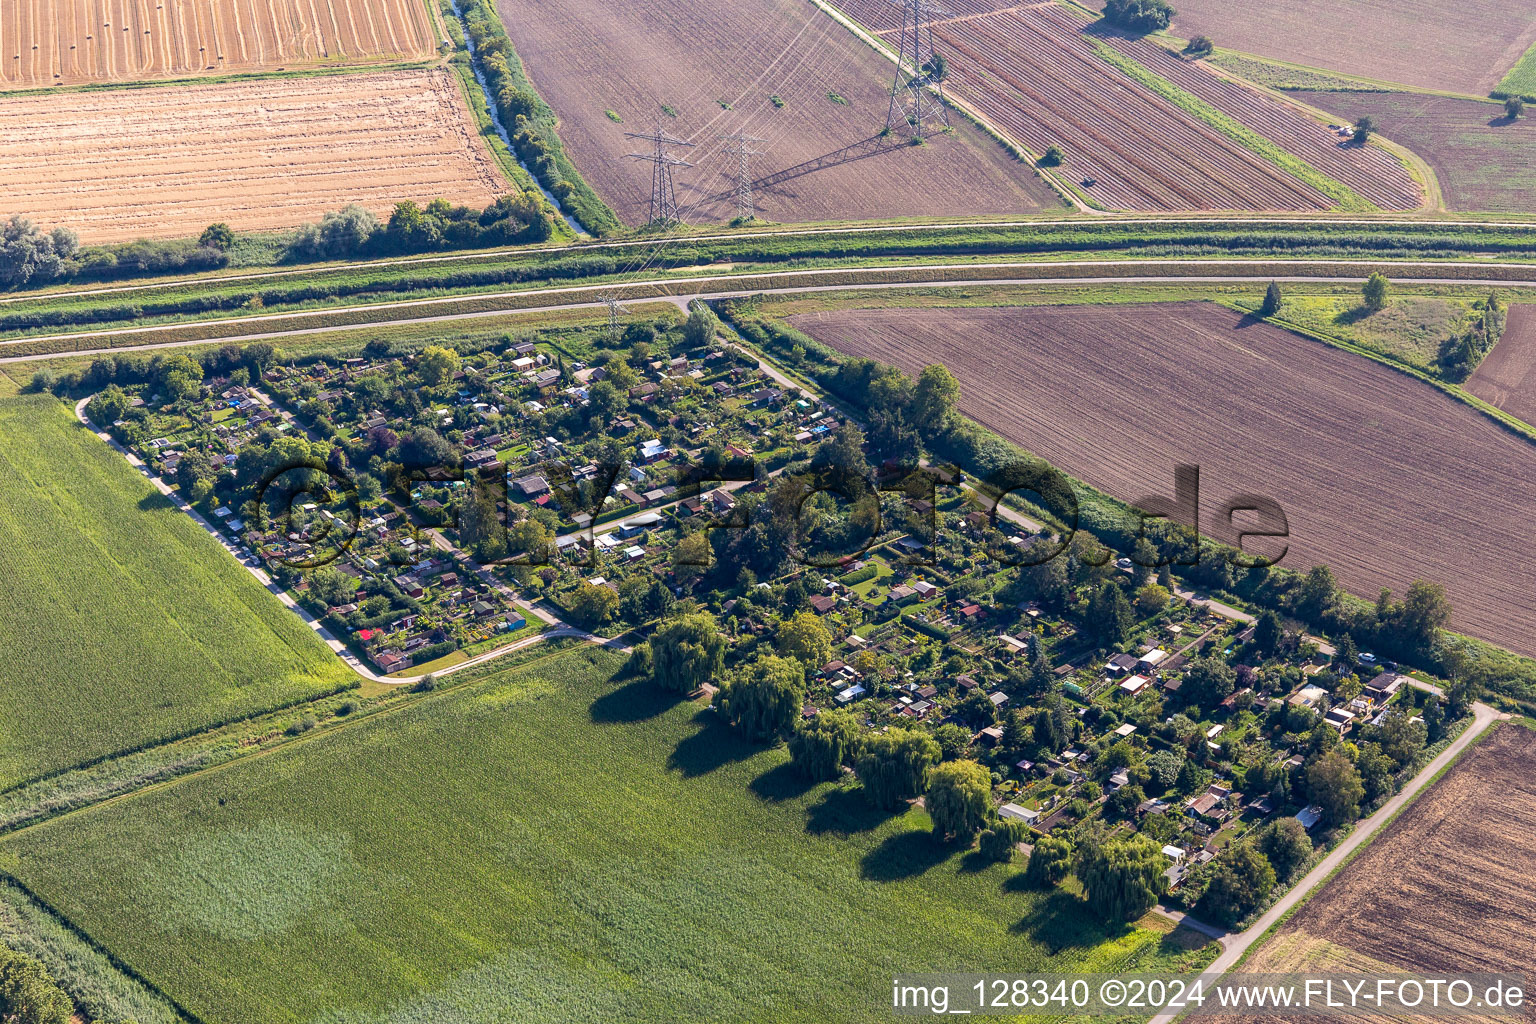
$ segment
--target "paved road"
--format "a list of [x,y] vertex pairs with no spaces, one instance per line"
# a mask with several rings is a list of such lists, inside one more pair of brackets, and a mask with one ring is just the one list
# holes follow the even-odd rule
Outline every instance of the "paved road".
[[[669,302],[684,308],[691,299],[713,300],[751,296],[907,288],[1132,284],[1144,283],[1249,284],[1270,279],[1269,275],[1146,273],[1150,269],[1182,266],[1219,267],[1253,266],[1254,260],[1085,260],[1065,261],[930,264],[892,267],[826,268],[681,278],[658,278],[601,286],[602,290],[624,293],[626,303]],[[0,359],[0,364],[81,355],[180,347],[214,343],[244,343],[316,334],[597,308],[605,304],[594,299],[600,285],[573,286],[484,293],[194,321],[171,324],[23,337],[0,341],[0,347],[43,342],[84,342],[232,326],[260,327],[299,320],[387,310],[425,310],[457,303],[567,296],[571,299],[533,306],[374,320],[363,323],[251,331],[245,334],[117,346]],[[1136,274],[1108,274],[1092,277],[986,278],[886,281],[824,285],[756,286],[703,291],[699,286],[743,281],[768,282],[778,279],[1016,269],[1020,267],[1043,268],[1093,267],[1143,270]],[[1265,260],[1267,266],[1337,267],[1338,274],[1277,275],[1272,279],[1284,283],[1332,283],[1361,280],[1385,262],[1358,260]],[[1536,288],[1536,277],[1527,281],[1395,275],[1393,280],[1402,284],[1453,285],[1471,288]],[[1417,268],[1426,274],[1452,267],[1509,268],[1536,275],[1536,264],[1502,264],[1479,261],[1439,262],[1392,262],[1394,268]],[[676,293],[628,295],[635,290],[676,289]]]
[[[1262,937],[1273,924],[1304,899],[1421,792],[1437,774],[1449,764],[1493,723],[1507,716],[1484,704],[1478,703],[1473,706],[1473,721],[1461,735],[1427,765],[1395,796],[1368,818],[1359,823],[1350,835],[1310,870],[1307,875],[1247,929],[1237,934],[1226,933],[1219,938],[1224,950],[1202,974],[1208,985],[1231,969],[1249,948]],[[1170,1024],[1179,1014],[1165,1013],[1153,1017],[1148,1024]],[[1209,934],[1215,929],[1203,924],[1197,929]]]
[[686,231],[645,239],[581,242],[559,246],[495,248],[448,254],[314,265],[296,269],[240,273],[215,273],[162,279],[158,282],[67,290],[41,290],[0,298],[0,306],[37,300],[127,293],[165,288],[279,279],[367,269],[451,263],[509,256],[535,256],[608,251],[651,247],[669,243],[688,244],[713,241],[744,241],[773,237],[812,237],[822,235],[875,235],[951,229],[992,229],[1022,227],[1105,227],[1142,226],[1155,227],[1201,225],[1271,226],[1304,225],[1338,227],[1359,226],[1392,227],[1466,227],[1534,228],[1534,222],[1479,222],[1391,217],[1372,219],[1340,219],[1322,215],[1299,214],[1291,217],[1235,217],[1222,215],[1166,217],[1153,215],[1134,217],[1122,214],[1098,217],[948,221],[911,224],[858,224],[841,226],[705,233],[693,234]]

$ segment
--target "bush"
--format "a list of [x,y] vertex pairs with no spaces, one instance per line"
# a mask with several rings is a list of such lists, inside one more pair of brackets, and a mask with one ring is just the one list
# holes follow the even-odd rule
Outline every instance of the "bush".
[[13,216],[0,227],[0,286],[22,286],[34,281],[50,281],[66,276],[69,268],[66,262],[79,251],[78,237],[72,232],[59,227],[46,234],[30,221],[19,216]]
[[1183,52],[1187,55],[1194,58],[1203,58],[1214,52],[1214,43],[1208,36],[1198,35],[1190,39]]
[[1106,20],[1119,27],[1137,32],[1146,33],[1167,28],[1176,12],[1165,0],[1108,0],[1103,13]]
[[1056,167],[1061,165],[1064,161],[1064,151],[1058,146],[1052,145],[1045,152],[1039,160],[1038,165],[1042,167]]
[[312,715],[307,715],[302,718],[290,724],[285,731],[288,736],[296,736],[311,730],[318,725],[318,720]]

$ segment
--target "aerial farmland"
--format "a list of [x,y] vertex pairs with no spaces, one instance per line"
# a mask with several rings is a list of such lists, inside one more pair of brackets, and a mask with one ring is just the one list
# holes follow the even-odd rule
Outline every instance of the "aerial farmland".
[[288,0],[260,5],[239,0],[165,0],[152,5],[136,0],[29,0],[6,4],[0,14],[0,89],[30,89],[87,84],[199,77],[319,65],[334,66],[390,60],[418,60],[434,55],[441,36],[426,7],[415,0]]
[[[1536,552],[1530,544],[1536,444],[1536,0],[635,0],[0,0],[0,1024],[877,1024],[936,1017],[1177,1024],[1220,984],[1243,1024],[1289,1024],[1328,975],[1524,986],[1536,929]],[[1347,1016],[1369,1024],[1459,1024],[1408,1007]]]

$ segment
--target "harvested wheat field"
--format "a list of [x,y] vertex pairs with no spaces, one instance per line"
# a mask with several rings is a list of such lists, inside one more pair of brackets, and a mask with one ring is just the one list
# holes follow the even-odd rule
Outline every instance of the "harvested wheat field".
[[735,215],[731,195],[740,166],[717,135],[742,131],[759,138],[750,167],[759,218],[781,222],[871,218],[991,216],[1060,207],[1060,201],[1028,166],[958,117],[955,132],[914,148],[878,137],[887,117],[893,66],[806,0],[767,0],[754,6],[723,0],[648,0],[620,7],[592,0],[500,0],[499,9],[532,81],[560,118],[560,137],[583,175],[626,223],[639,225],[648,220],[652,164],[627,157],[652,147],[624,134],[653,130],[659,117],[664,131],[697,145],[672,147],[671,153],[696,165],[676,170],[677,195],[684,221],[726,221]]
[[1175,464],[1201,467],[1202,531],[1223,538],[1214,510],[1230,496],[1255,492],[1277,500],[1289,517],[1290,547],[1283,564],[1295,570],[1326,562],[1350,592],[1373,599],[1382,586],[1401,593],[1418,577],[1443,583],[1455,606],[1455,626],[1525,654],[1536,654],[1536,553],[1529,543],[1529,497],[1536,480],[1536,447],[1426,384],[1366,360],[1206,303],[1012,308],[847,310],[792,316],[792,324],[840,351],[895,365],[912,373],[935,361],[949,366],[961,382],[963,412],[1079,479],[1127,501],[1172,492]]
[[1205,34],[1220,46],[1353,75],[1424,88],[1481,95],[1493,89],[1536,40],[1536,9],[1517,0],[1473,0],[1452,4],[1437,0],[1291,0],[1283,5],[1252,0],[1179,0],[1172,31],[1183,39]]
[[1529,423],[1536,424],[1536,309],[1529,305],[1513,305],[1509,308],[1507,324],[1502,337],[1465,385],[1472,394]]
[[0,89],[180,78],[309,66],[351,64],[430,57],[435,54],[439,35],[422,0],[8,0],[0,5]]
[[1527,971],[1531,964],[1532,920],[1536,918],[1536,890],[1529,881],[1536,866],[1528,842],[1536,826],[1536,732],[1518,725],[1496,725],[1491,733],[1464,753],[1451,770],[1416,800],[1356,858],[1313,897],[1242,968],[1250,973],[1411,971],[1427,973]]
[[[1144,211],[1197,210],[1321,210],[1336,205],[1333,198],[1232,139],[1107,61],[1098,47],[1111,44],[1147,68],[1207,102],[1383,208],[1402,209],[1419,205],[1419,191],[1401,164],[1378,147],[1339,148],[1324,126],[1275,100],[1176,57],[1151,42],[1096,34],[1094,25],[1054,2],[995,8],[994,0],[962,0],[950,5],[956,15],[934,25],[935,45],[951,62],[948,90],[1025,148],[1037,154],[1057,145],[1065,154],[1062,174],[1093,200],[1108,208]],[[882,0],[840,0],[840,5],[895,46],[901,11]]]
[[1529,213],[1536,190],[1536,123],[1526,118],[1510,121],[1499,103],[1402,93],[1340,92],[1293,92],[1294,97],[1351,123],[1366,115],[1376,120],[1378,133],[1412,150],[1431,166],[1439,183],[1446,208],[1458,211]]
[[383,213],[399,200],[443,198],[469,204],[486,204],[507,186],[475,130],[457,79],[445,69],[382,72],[81,93],[65,108],[51,95],[0,98],[0,179],[7,183],[0,215],[23,214],[45,225],[71,227],[88,243],[193,235],[212,221],[225,221],[241,231],[290,227],[353,202]]

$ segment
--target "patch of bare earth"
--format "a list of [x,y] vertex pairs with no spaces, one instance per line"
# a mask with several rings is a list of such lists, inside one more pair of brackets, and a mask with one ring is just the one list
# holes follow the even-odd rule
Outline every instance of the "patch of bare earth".
[[998,433],[1098,489],[1129,501],[1172,492],[1175,464],[1201,467],[1202,530],[1218,537],[1232,533],[1215,511],[1230,496],[1256,493],[1274,498],[1287,512],[1291,537],[1284,565],[1301,570],[1326,562],[1349,591],[1371,599],[1384,586],[1400,594],[1417,578],[1443,583],[1454,605],[1456,627],[1526,654],[1536,654],[1536,555],[1530,544],[1530,491],[1536,483],[1536,448],[1460,402],[1396,371],[1210,304],[959,309],[845,310],[795,316],[794,325],[840,351],[918,372],[927,363],[945,363],[962,383],[961,410]]
[[887,117],[894,66],[806,0],[761,0],[753,5],[717,0],[647,0],[622,6],[591,0],[500,0],[499,9],[531,79],[560,117],[560,136],[581,173],[624,221],[635,226],[648,220],[653,166],[627,154],[650,151],[650,144],[626,138],[625,132],[661,128],[696,145],[671,150],[696,166],[677,168],[675,178],[684,221],[727,221],[735,215],[732,196],[740,166],[718,135],[741,132],[760,138],[749,166],[759,218],[781,222],[879,218],[993,216],[1061,206],[1033,169],[954,114],[955,132],[914,148],[879,138]]
[[1536,918],[1536,890],[1529,882],[1536,865],[1528,842],[1536,827],[1536,731],[1505,724],[1467,751],[1450,771],[1410,805],[1381,835],[1298,911],[1243,967],[1249,973],[1319,972],[1376,974],[1382,970],[1420,972],[1431,976],[1469,972],[1505,973],[1529,971],[1532,951],[1531,921]]
[[457,79],[443,68],[314,77],[297,77],[73,94],[67,106],[51,95],[0,97],[0,182],[0,215],[23,214],[47,226],[73,227],[87,243],[193,235],[212,221],[226,221],[239,231],[288,228],[353,202],[383,214],[399,199],[442,199],[483,206],[508,187],[476,131]]
[[1513,305],[1509,308],[1506,328],[1499,342],[1483,361],[1467,383],[1467,389],[1477,397],[1529,423],[1536,424],[1536,309],[1528,305]]
[[1180,0],[1172,31],[1183,39],[1205,34],[1219,46],[1354,75],[1425,88],[1478,95],[1490,92],[1536,40],[1536,13],[1529,4],[1507,0],[1468,0],[1455,4],[1434,0],[1289,0],[1285,4],[1253,0]]

